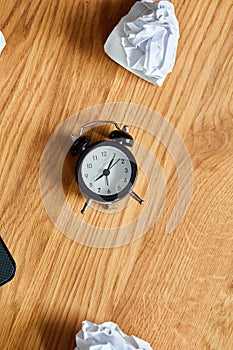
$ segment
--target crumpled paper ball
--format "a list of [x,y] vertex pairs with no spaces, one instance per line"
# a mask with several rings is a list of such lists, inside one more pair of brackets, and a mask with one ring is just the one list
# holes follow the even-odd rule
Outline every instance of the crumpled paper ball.
[[101,324],[97,324],[87,321],[83,321],[82,325],[82,329],[77,333],[76,338],[76,346],[75,350],[136,350],[152,350],[151,346],[146,342],[134,336],[128,336],[120,330],[118,325],[112,322],[105,322]]
[[0,30],[0,53],[1,53],[6,44],[6,42],[3,34]]
[[165,79],[168,73],[172,71],[175,61],[179,37],[179,24],[175,15],[173,4],[166,0],[155,2],[152,0],[142,0],[135,3],[128,14],[124,16],[109,36],[104,46],[105,52],[115,61],[133,73],[150,82],[156,85],[161,86]]

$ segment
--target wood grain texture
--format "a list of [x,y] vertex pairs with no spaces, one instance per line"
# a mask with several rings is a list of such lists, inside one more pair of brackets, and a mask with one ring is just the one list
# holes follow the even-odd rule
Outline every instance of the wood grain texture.
[[[104,54],[103,44],[113,27],[132,5],[134,1],[112,0],[62,0],[50,1],[9,0],[0,2],[0,28],[6,37],[7,45],[0,57],[0,145],[1,149],[0,166],[1,175],[0,182],[0,233],[17,262],[16,278],[0,289],[0,347],[5,350],[22,349],[73,349],[75,335],[84,319],[96,322],[111,320],[118,323],[125,332],[147,339],[155,350],[215,350],[231,350],[233,346],[233,189],[233,135],[232,76],[233,72],[232,51],[232,1],[213,0],[189,2],[184,0],[174,1],[181,34],[175,67],[161,88],[151,85],[117,65]],[[195,181],[192,200],[186,216],[173,234],[165,235],[165,228],[175,202],[177,193],[177,174],[170,155],[160,143],[154,140],[151,146],[164,169],[167,179],[167,199],[166,206],[158,222],[144,237],[129,245],[113,249],[96,249],[79,245],[60,233],[48,218],[42,203],[39,184],[39,170],[42,153],[51,133],[71,115],[88,106],[120,101],[142,105],[157,111],[175,127],[185,142],[192,160]]]

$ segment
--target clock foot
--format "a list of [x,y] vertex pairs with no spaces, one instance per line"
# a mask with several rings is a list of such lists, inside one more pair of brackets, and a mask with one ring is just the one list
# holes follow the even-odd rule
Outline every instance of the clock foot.
[[132,191],[129,193],[132,197],[133,198],[141,204],[144,204],[144,201],[134,192]]
[[81,211],[82,214],[85,214],[92,201],[92,200],[90,197],[85,203]]

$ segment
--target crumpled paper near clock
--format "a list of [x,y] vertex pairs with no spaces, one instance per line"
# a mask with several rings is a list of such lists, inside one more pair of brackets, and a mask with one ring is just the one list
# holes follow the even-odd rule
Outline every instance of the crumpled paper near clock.
[[166,0],[155,2],[152,0],[142,0],[136,2],[126,16],[122,18],[109,36],[104,46],[105,51],[108,56],[128,70],[155,85],[161,86],[165,79],[167,74],[171,72],[175,63],[177,49],[179,37],[179,24],[175,14],[174,7],[172,3]]
[[0,53],[1,53],[6,44],[6,42],[3,34],[0,30]]
[[83,321],[82,325],[82,329],[77,333],[76,338],[76,346],[75,350],[136,350],[152,350],[151,346],[145,341],[138,338],[134,336],[128,336],[122,332],[118,325],[112,322],[106,322],[99,324],[92,323],[88,321]]

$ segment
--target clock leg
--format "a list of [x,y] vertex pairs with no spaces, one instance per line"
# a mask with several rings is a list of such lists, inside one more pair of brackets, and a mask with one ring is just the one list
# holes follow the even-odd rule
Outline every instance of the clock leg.
[[133,198],[141,204],[144,204],[144,201],[134,192],[132,191],[129,193],[132,197]]
[[90,197],[85,203],[81,211],[82,214],[85,214],[92,201],[92,200]]

